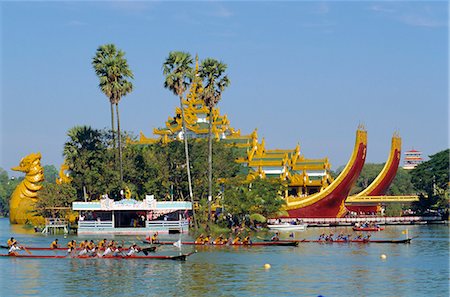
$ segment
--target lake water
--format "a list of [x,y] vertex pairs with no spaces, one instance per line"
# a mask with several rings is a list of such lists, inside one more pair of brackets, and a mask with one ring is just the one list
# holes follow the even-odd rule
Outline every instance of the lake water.
[[[164,260],[64,259],[21,259],[0,257],[0,296],[230,296],[419,296],[449,296],[449,230],[447,225],[424,225],[420,226],[387,226],[384,231],[372,233],[372,238],[404,238],[402,230],[408,229],[410,236],[418,236],[409,244],[331,244],[301,243],[299,247],[197,247],[197,253],[189,257],[186,262]],[[3,245],[9,237],[13,236],[26,246],[47,246],[57,237],[64,246],[72,238],[79,241],[88,237],[46,236],[24,230],[19,226],[11,226],[7,219],[0,219],[0,240]],[[321,232],[350,232],[350,227],[334,228],[311,228],[295,234],[296,239],[316,239]],[[160,247],[158,254],[179,254],[179,249],[173,246]],[[136,237],[114,236],[115,241],[136,242]],[[180,235],[160,235],[161,239],[178,240]],[[182,252],[188,252],[194,249],[190,246],[182,246]],[[263,269],[266,263],[271,265],[271,269]],[[33,250],[33,255],[46,253]],[[380,258],[383,253],[388,257],[384,260]],[[271,236],[263,233],[256,236]],[[191,239],[183,234],[183,239]]]

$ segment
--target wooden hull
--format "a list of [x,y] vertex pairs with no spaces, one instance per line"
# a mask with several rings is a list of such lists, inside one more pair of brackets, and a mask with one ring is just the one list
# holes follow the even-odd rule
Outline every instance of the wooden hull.
[[[249,244],[236,243],[236,244],[231,243],[221,244],[204,244],[185,241],[187,242],[181,242],[182,245],[206,246],[215,247],[228,246],[232,246],[253,247],[274,246],[297,246],[298,242],[293,241],[291,242],[285,241],[263,242],[253,242]],[[167,245],[172,245],[176,242],[169,242],[163,241],[156,244]],[[142,241],[145,243],[150,243],[147,241]]]
[[319,240],[305,240],[307,239],[301,240],[280,240],[280,242],[288,242],[307,243],[312,243],[331,244],[335,243],[338,244],[342,244],[355,243],[360,244],[381,243],[402,244],[407,244],[411,243],[412,238],[407,238],[409,239],[391,240],[371,240],[373,239],[367,240],[335,240],[331,241]]
[[108,256],[102,257],[80,256],[72,257],[68,256],[56,255],[21,255],[23,254],[16,255],[0,254],[0,256],[5,257],[17,258],[40,259],[116,259],[118,260],[122,259],[126,260],[141,259],[145,259],[168,260],[172,260],[185,261],[187,257],[193,253],[188,253],[190,254],[185,254],[172,256],[164,255],[140,256],[139,255],[125,256]]
[[[40,247],[25,247],[25,249],[32,251],[66,251],[69,249],[67,248],[62,248],[64,247],[58,248]],[[153,252],[156,250],[156,246],[152,246],[154,247],[142,247],[142,249],[148,252]],[[9,247],[2,245],[1,244],[0,248],[9,249]],[[121,251],[126,251],[128,250],[126,247],[125,249],[121,249]],[[80,252],[81,248],[80,248],[75,249]],[[102,250],[106,250],[104,249],[99,249]]]
[[376,227],[372,228],[369,228],[365,227],[367,228],[359,227],[352,227],[353,231],[367,231],[372,232],[381,231],[385,229],[383,227],[375,228]]

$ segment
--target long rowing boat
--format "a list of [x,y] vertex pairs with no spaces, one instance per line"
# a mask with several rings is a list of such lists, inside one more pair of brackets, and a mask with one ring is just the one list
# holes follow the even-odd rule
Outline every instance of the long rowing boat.
[[[31,247],[25,246],[24,248],[28,250],[43,251],[66,251],[69,249],[66,247],[55,248],[45,247]],[[142,251],[147,252],[155,252],[157,247],[156,246],[152,246],[150,247],[141,247]],[[9,249],[9,247],[7,246],[1,245],[0,248]],[[123,249],[118,249],[122,251],[126,251],[129,249],[127,248],[121,248]],[[82,250],[82,248],[76,248],[76,250]],[[104,250],[104,248],[103,248],[99,250]]]
[[[207,244],[197,243],[190,241],[181,242],[182,246],[183,245],[208,246],[243,246],[247,247],[258,246],[298,246],[298,242],[296,241],[279,241],[259,242],[252,242],[247,244],[241,243],[231,243],[215,244],[211,243]],[[164,241],[160,241],[158,242],[153,244],[168,245],[173,245],[177,242]],[[150,241],[144,240],[143,239],[143,243],[150,244]]]
[[187,257],[193,254],[194,252],[191,253],[178,255],[160,255],[142,256],[138,255],[124,256],[109,256],[101,257],[81,256],[77,256],[73,257],[66,255],[24,255],[20,254],[18,255],[0,254],[0,256],[4,257],[23,258],[49,259],[61,259],[65,258],[70,259],[124,259],[128,260],[133,259],[147,259],[168,260],[172,260],[185,261]]
[[352,227],[353,231],[372,231],[377,232],[375,231],[380,231],[384,230],[384,227]]
[[[305,240],[307,239],[299,240],[282,240],[276,242],[287,242],[308,243],[322,243],[326,244],[339,243],[354,243],[363,244],[378,243],[382,243],[403,244],[407,244],[411,243],[412,238],[406,238],[408,239],[392,240],[374,240],[370,239],[370,240],[365,239],[357,240],[335,240],[331,241],[321,240]],[[263,241],[267,242],[270,242],[270,239],[266,239]]]

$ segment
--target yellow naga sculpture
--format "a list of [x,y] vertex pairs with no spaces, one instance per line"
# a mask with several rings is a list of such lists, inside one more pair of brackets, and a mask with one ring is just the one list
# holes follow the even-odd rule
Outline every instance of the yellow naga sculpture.
[[41,183],[44,179],[44,173],[43,168],[40,163],[41,155],[40,153],[32,153],[22,159],[19,166],[11,168],[13,170],[23,172],[26,174],[24,179],[16,188],[11,196],[10,205],[10,224],[24,224],[29,222],[35,225],[44,224],[44,218],[40,216],[34,216],[33,212],[34,208],[34,205],[38,199],[38,192],[42,187]]

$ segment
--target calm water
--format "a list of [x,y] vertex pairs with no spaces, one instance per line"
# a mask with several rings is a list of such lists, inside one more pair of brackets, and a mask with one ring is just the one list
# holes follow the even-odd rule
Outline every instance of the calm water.
[[[0,296],[227,296],[434,296],[449,296],[449,230],[447,225],[421,226],[387,226],[385,231],[374,233],[373,238],[403,238],[402,230],[409,229],[409,236],[418,236],[410,245],[390,244],[349,245],[304,243],[297,247],[285,247],[237,248],[229,247],[215,248],[199,247],[197,253],[188,258],[186,262],[149,260],[118,260],[96,259],[88,260],[66,259],[17,259],[5,257],[0,258]],[[10,236],[16,237],[21,243],[32,246],[47,246],[55,238],[27,232],[16,226],[10,226],[7,219],[0,219],[0,240],[3,245]],[[309,238],[314,240],[321,232],[349,232],[349,228],[310,228],[306,231],[295,233],[297,239]],[[177,254],[179,250],[171,245],[160,249],[160,254]],[[123,237],[115,236],[115,240],[130,242],[137,241],[135,237]],[[86,238],[73,236],[66,238],[60,235],[59,240],[63,244],[74,237],[77,241]],[[178,240],[178,234],[160,238]],[[183,246],[183,252],[191,251],[193,247]],[[266,270],[262,267],[266,263],[271,264],[271,269]],[[387,255],[386,261],[380,258],[381,253]]]

